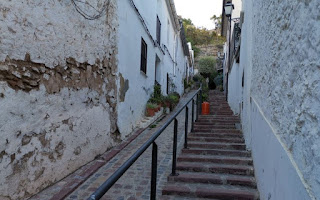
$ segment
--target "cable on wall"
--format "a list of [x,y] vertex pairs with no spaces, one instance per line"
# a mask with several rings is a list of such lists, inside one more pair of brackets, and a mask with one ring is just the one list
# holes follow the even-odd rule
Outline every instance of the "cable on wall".
[[[76,0],[71,0],[72,3],[75,8],[79,14],[80,14],[86,19],[90,20],[94,20],[98,19],[103,16],[103,15],[109,6],[110,4],[110,0],[107,0],[104,2],[101,10],[99,10],[85,0],[86,1]],[[78,5],[79,3],[84,4],[94,9],[97,14],[93,15],[88,14]]]

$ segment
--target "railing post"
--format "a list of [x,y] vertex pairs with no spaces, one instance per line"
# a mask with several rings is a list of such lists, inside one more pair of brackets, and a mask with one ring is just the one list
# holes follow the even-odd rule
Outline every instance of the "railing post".
[[156,143],[154,142],[153,141],[152,150],[152,158],[151,175],[151,189],[150,200],[156,200],[156,190],[157,174],[157,167],[158,151],[158,147]]
[[202,88],[200,91],[200,110],[199,108],[200,113],[198,114],[201,114],[202,108],[202,102],[203,104],[202,99],[203,101],[202,94]]
[[186,106],[185,117],[185,137],[184,148],[187,149],[188,147],[188,140],[187,142],[188,136],[187,137],[188,134],[188,115],[189,111],[187,110],[189,110],[188,106]]
[[199,93],[197,94],[196,107],[197,107],[196,112],[196,121],[198,121],[199,111]]
[[172,167],[172,171],[171,176],[177,176],[178,174],[176,172],[176,162],[177,146],[177,139],[178,125],[178,121],[175,117],[174,122],[174,131],[173,146],[173,154]]
[[191,123],[191,132],[193,132],[194,126],[194,99],[192,99],[192,110]]

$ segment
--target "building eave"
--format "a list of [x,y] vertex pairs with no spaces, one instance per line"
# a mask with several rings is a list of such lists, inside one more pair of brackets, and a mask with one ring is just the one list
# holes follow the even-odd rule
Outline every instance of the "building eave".
[[173,0],[166,0],[166,2],[170,15],[172,21],[174,26],[174,28],[176,32],[180,31],[180,26],[178,16],[176,12],[175,4],[174,4]]

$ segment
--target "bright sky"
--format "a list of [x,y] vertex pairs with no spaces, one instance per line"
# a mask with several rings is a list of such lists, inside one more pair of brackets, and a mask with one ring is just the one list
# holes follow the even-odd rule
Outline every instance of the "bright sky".
[[213,15],[220,16],[222,12],[222,4],[223,0],[174,0],[175,6],[176,6],[177,14],[183,17],[184,18],[190,18],[195,26],[200,27],[204,27],[210,30],[214,28],[214,23],[210,19]]

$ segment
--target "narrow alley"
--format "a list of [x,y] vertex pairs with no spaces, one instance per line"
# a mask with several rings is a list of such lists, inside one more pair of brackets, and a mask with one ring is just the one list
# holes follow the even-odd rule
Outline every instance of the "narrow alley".
[[320,0],[281,1],[277,0],[203,0],[199,1],[171,0],[61,0],[40,1],[27,0],[0,0],[0,200],[202,200],[320,200]]

